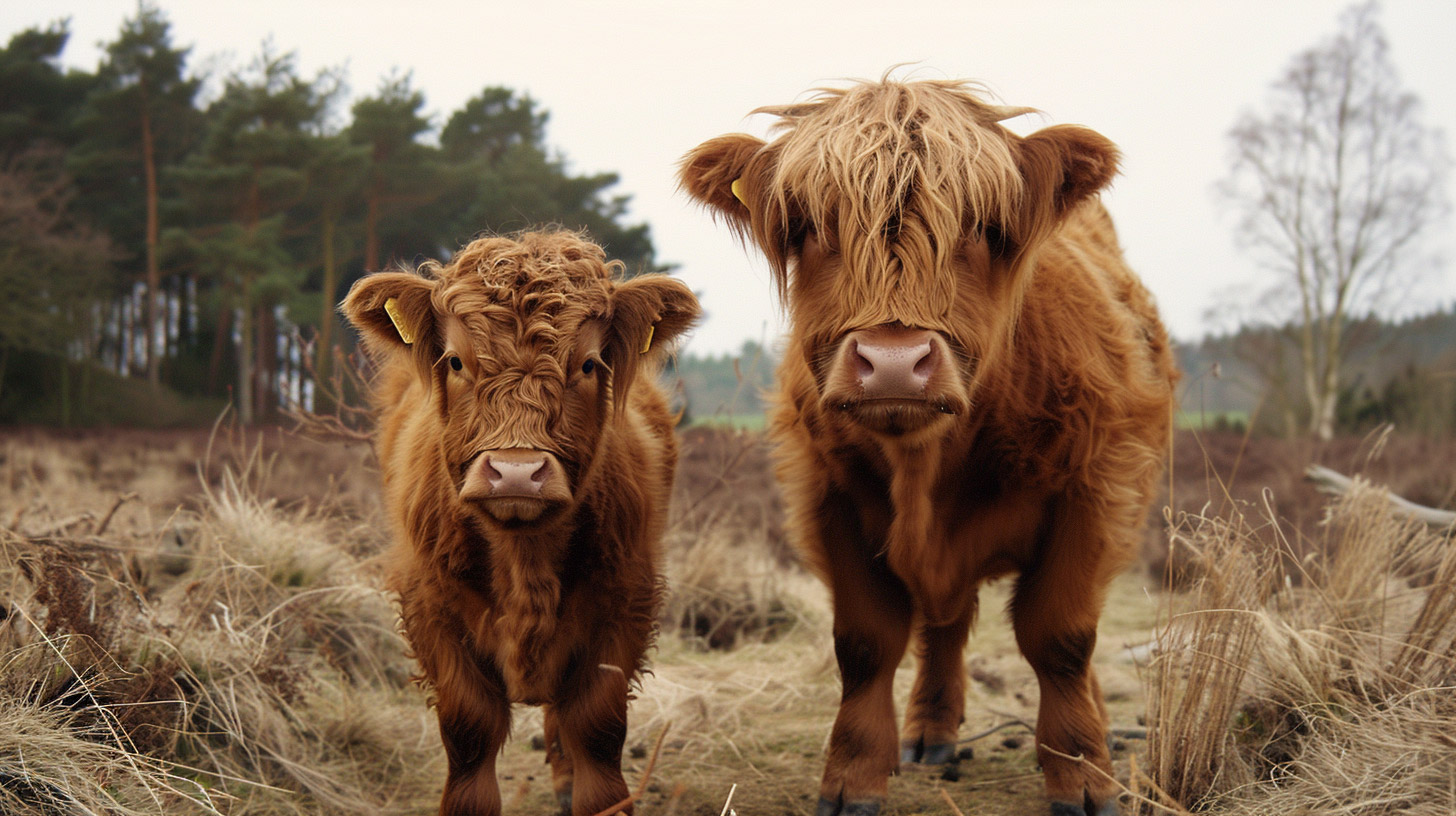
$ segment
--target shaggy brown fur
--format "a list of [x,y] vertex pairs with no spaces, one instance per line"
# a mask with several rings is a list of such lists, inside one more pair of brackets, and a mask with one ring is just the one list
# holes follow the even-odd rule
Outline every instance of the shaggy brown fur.
[[[629,694],[651,642],[662,592],[658,551],[677,454],[672,419],[654,379],[660,361],[698,314],[697,300],[681,282],[655,274],[620,281],[620,263],[605,263],[602,249],[573,233],[551,232],[479,239],[461,250],[449,265],[371,275],[354,285],[342,307],[382,365],[375,401],[380,411],[377,450],[398,544],[389,582],[400,596],[407,637],[433,692],[449,766],[441,814],[499,814],[501,801],[493,768],[516,702],[543,705],[555,789],[567,810],[579,816],[598,812],[628,796],[619,766]],[[390,300],[413,344],[405,344],[385,305]]]
[[[1177,373],[1151,298],[1122,259],[1110,219],[1095,195],[1115,174],[1117,151],[1104,137],[1084,128],[1057,125],[1021,138],[997,123],[1024,110],[987,105],[963,82],[882,82],[824,91],[809,103],[762,109],[779,116],[778,136],[769,143],[741,133],[708,141],[687,155],[680,172],[683,187],[767,255],[793,323],[772,421],[793,535],[833,593],[835,646],[843,681],[843,701],[831,734],[819,813],[874,814],[898,765],[892,675],[913,636],[920,667],[898,744],[900,761],[942,762],[952,758],[964,704],[963,653],[982,581],[1008,574],[1019,575],[1010,611],[1020,648],[1037,673],[1041,692],[1038,743],[1110,771],[1104,705],[1089,663],[1106,586],[1132,555],[1166,453]],[[1054,814],[1115,812],[1115,787],[1092,769],[1039,751]],[[887,387],[874,380],[885,361],[899,379]]]

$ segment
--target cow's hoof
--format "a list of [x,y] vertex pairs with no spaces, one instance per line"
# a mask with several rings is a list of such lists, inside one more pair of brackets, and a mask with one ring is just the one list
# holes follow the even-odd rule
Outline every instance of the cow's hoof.
[[820,797],[816,809],[815,816],[878,816],[882,803],[875,799],[864,800],[838,801]]
[[573,799],[570,789],[556,794],[556,798],[558,803],[558,813],[562,816],[571,816]]
[[1089,798],[1082,803],[1073,803],[1061,801],[1051,801],[1050,816],[1120,816],[1121,810],[1116,797],[1110,798],[1099,806],[1095,805]]
[[951,763],[957,760],[956,744],[952,743],[946,743],[927,745],[920,741],[903,743],[900,759],[901,763],[918,763],[928,765],[942,765]]

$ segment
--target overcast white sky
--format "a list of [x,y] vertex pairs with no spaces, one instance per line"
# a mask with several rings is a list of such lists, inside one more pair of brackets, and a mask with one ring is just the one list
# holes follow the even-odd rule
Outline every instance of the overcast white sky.
[[[795,2],[791,0],[666,0],[475,2],[348,0],[157,0],[173,24],[174,43],[194,47],[192,66],[223,71],[244,66],[269,36],[279,51],[296,51],[305,75],[343,64],[354,95],[368,95],[393,68],[412,71],[437,124],[487,84],[527,91],[551,114],[547,140],[566,155],[574,172],[615,171],[622,177],[618,192],[632,195],[631,220],[651,223],[659,260],[679,264],[679,273],[700,295],[709,315],[688,348],[701,354],[736,350],[746,338],[774,338],[779,330],[765,266],[675,190],[674,169],[681,154],[705,139],[739,129],[765,136],[767,122],[746,115],[759,105],[782,103],[839,78],[877,78],[891,65],[914,62],[916,77],[980,79],[1009,104],[1036,106],[1047,114],[1035,125],[1078,122],[1117,141],[1125,155],[1123,173],[1106,196],[1131,263],[1155,293],[1174,336],[1191,340],[1206,331],[1205,310],[1244,287],[1251,298],[1261,289],[1252,261],[1237,250],[1233,214],[1219,205],[1213,192],[1227,159],[1226,132],[1242,109],[1257,105],[1293,55],[1335,32],[1343,0],[1004,0]],[[1388,0],[1381,16],[1401,78],[1425,103],[1425,122],[1456,135],[1456,4],[1446,0]],[[114,39],[124,18],[136,13],[134,0],[11,0],[0,5],[0,35],[70,16],[73,36],[64,61],[91,70],[99,59],[98,42]],[[1456,299],[1456,277],[1443,265],[1420,291],[1418,311]],[[1448,219],[1432,228],[1433,247],[1456,263],[1456,220]]]

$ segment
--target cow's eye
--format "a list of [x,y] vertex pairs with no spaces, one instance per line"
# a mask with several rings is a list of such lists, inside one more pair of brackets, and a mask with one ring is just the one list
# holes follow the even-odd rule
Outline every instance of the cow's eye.
[[449,364],[452,369],[457,372],[462,370],[463,366],[461,359],[457,356],[451,356],[449,359]]
[[581,371],[585,375],[591,375],[597,365],[593,359],[586,359],[582,365]]

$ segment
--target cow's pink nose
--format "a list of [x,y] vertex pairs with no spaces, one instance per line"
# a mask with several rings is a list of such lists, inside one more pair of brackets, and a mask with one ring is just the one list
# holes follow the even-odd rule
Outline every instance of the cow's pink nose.
[[488,452],[482,455],[484,462],[484,475],[490,487],[489,495],[493,497],[538,497],[550,474],[547,456],[544,452],[524,449],[511,449]]
[[930,332],[923,330],[876,330],[867,332],[849,342],[852,361],[862,389],[864,399],[918,399],[924,397],[926,386],[939,363]]

